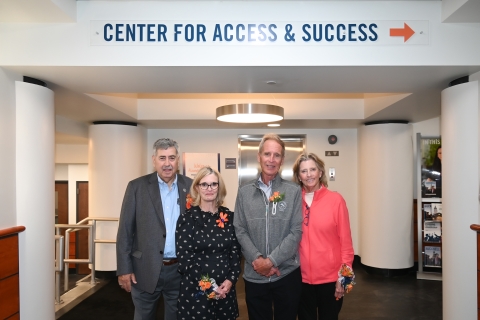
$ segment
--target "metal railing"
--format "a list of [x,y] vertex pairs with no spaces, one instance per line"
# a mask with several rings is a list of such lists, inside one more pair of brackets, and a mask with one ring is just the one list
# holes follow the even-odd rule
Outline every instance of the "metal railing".
[[[63,303],[60,299],[60,274],[64,269],[64,292],[68,291],[69,279],[69,263],[82,263],[91,264],[91,273],[77,282],[81,282],[90,277],[90,283],[93,287],[95,284],[95,244],[100,243],[109,243],[114,244],[117,240],[101,239],[96,239],[96,225],[98,221],[113,221],[117,222],[120,218],[92,217],[88,217],[75,224],[55,224],[56,236],[55,235],[56,251],[55,269],[56,273],[56,295],[55,300],[57,304]],[[69,259],[69,253],[70,234],[81,230],[84,229],[88,229],[88,259]],[[65,237],[61,236],[61,230],[66,228]]]
[[64,242],[64,237],[60,235],[55,235],[55,267],[56,277],[55,282],[56,280],[55,293],[55,301],[58,305],[59,304],[61,303],[60,296],[60,274],[63,270],[63,266],[64,266],[63,262],[64,258],[63,254]]

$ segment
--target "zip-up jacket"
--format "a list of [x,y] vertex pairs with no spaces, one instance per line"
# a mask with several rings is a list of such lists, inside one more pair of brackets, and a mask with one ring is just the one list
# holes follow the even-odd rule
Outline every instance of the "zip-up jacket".
[[[308,218],[306,218],[307,211],[307,204],[303,201],[302,208],[304,220],[303,226],[303,235],[300,244],[300,253],[302,281],[309,284],[320,284],[338,281],[338,273],[343,263],[351,267],[353,262],[354,252],[352,244],[348,210],[344,199],[339,193],[330,191],[324,186],[320,189],[315,191]],[[305,199],[304,194],[302,190],[302,199]]]
[[[245,258],[244,277],[247,281],[258,283],[266,283],[277,280],[287,275],[299,267],[298,250],[299,243],[302,235],[301,190],[297,184],[284,180],[278,174],[272,181],[272,194],[277,191],[285,198],[277,203],[270,202],[258,184],[258,179],[248,182],[240,187],[236,198],[234,225],[237,238],[242,248],[242,252]],[[260,256],[270,259],[274,266],[279,268],[280,276],[274,275],[270,277],[266,277],[259,274],[252,268],[252,262]]]

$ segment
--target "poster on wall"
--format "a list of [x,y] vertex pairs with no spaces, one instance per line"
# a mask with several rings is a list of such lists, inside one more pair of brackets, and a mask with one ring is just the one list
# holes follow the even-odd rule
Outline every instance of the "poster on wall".
[[421,145],[420,149],[421,155],[421,182],[422,198],[442,198],[442,158],[441,137],[437,138],[420,138]]
[[193,179],[194,179],[196,175],[200,169],[206,166],[210,166],[211,168],[215,169],[220,172],[220,153],[183,153],[183,174]]

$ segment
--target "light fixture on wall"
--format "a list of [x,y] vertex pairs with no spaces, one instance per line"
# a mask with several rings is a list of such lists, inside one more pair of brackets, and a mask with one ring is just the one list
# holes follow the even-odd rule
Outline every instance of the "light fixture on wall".
[[251,103],[245,103],[243,104],[234,104],[222,106],[216,109],[216,116],[217,120],[226,122],[247,123],[259,123],[279,121],[284,118],[284,110],[282,107],[274,105]]

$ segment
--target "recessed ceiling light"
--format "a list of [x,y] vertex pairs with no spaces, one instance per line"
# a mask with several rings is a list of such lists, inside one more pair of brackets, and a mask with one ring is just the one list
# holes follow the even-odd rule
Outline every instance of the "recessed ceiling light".
[[268,81],[266,83],[270,85],[274,85],[278,83],[277,82],[273,80]]
[[273,123],[272,124],[268,124],[267,126],[272,127],[279,127],[280,125],[281,124]]

